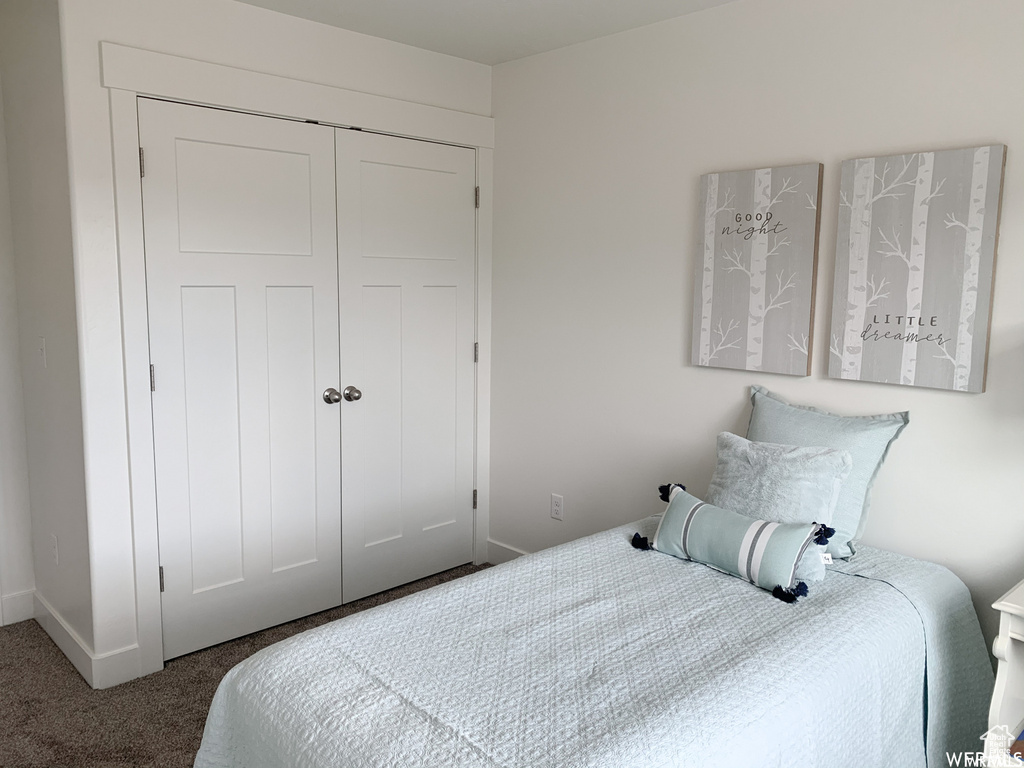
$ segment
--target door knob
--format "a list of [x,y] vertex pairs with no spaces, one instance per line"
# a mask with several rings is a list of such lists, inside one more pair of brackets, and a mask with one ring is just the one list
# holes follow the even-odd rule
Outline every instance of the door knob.
[[326,403],[331,404],[337,404],[342,398],[342,394],[334,388],[328,388],[323,393],[323,398]]
[[359,400],[363,395],[360,390],[353,386],[349,386],[344,389],[343,396],[345,400],[351,402]]

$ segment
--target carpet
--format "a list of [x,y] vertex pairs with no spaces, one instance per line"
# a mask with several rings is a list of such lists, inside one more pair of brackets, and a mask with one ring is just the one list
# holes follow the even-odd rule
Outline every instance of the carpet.
[[31,620],[0,628],[0,768],[185,768],[191,766],[200,743],[209,705],[220,680],[230,668],[258,650],[303,631],[488,567],[466,565],[371,597],[168,661],[163,671],[104,690],[92,690],[36,622]]

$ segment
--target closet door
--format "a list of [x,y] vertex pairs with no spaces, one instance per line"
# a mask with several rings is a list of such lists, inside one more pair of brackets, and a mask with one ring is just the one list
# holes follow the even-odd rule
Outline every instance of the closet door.
[[153,389],[153,402],[165,659],[341,604],[339,405],[326,402],[322,393],[339,384],[338,303],[334,131],[324,126],[139,99],[140,136],[145,155],[143,196]]
[[337,133],[337,165],[342,383],[359,391],[361,398],[342,402],[343,587],[346,602],[471,561],[473,536],[475,277],[475,150],[340,129]]

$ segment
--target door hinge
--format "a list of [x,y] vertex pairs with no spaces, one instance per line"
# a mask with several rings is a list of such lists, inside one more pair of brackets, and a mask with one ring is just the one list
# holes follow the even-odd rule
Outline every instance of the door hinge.
[[479,363],[479,343],[475,341],[474,346],[474,363]]
[[480,187],[476,185],[475,190],[475,208],[480,209]]
[[151,391],[155,391],[155,368],[153,364],[151,364],[149,373],[150,377],[150,381]]
[[475,488],[473,491],[473,500],[472,507],[475,511],[477,509],[478,501],[478,492]]
[[144,150],[141,146],[139,149],[140,177],[144,178],[145,174],[145,169]]
[[159,581],[160,591],[162,594],[165,590],[164,575],[164,570],[163,566],[159,566]]

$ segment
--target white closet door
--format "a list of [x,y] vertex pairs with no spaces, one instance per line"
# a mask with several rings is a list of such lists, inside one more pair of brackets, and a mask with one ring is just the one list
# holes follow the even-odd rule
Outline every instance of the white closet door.
[[140,135],[145,154],[143,193],[151,352],[154,375],[153,407],[160,548],[164,585],[162,604],[165,659],[341,604],[339,405],[326,403],[321,393],[339,383],[338,308],[334,132],[328,127],[139,99]]
[[336,132],[341,320],[342,382],[361,391],[361,399],[342,403],[343,587],[346,602],[471,561],[473,533],[475,277],[475,154],[473,150],[340,129]]

